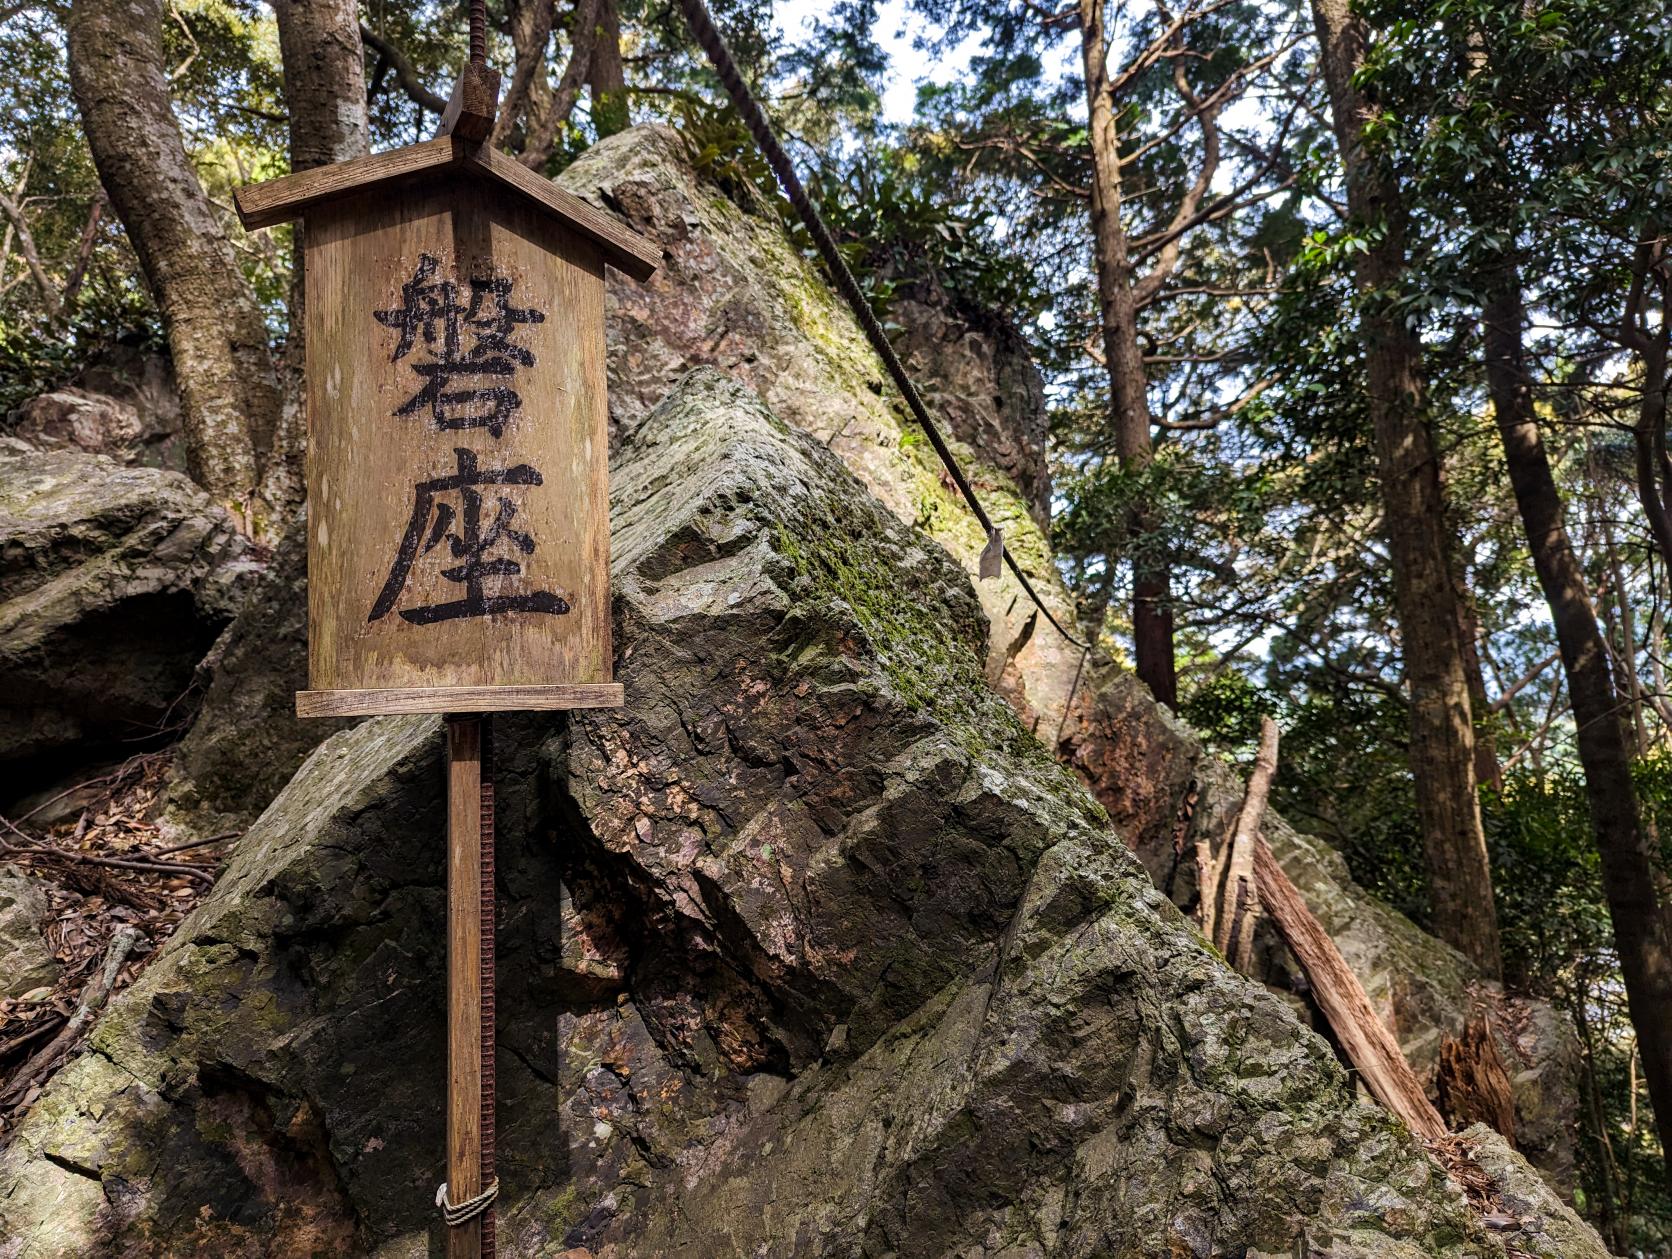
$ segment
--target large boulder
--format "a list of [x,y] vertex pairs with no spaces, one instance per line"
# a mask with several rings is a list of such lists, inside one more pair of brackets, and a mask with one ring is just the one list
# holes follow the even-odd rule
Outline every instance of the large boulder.
[[[745,209],[693,170],[679,136],[666,128],[646,127],[618,134],[587,152],[560,177],[563,185],[662,244],[665,266],[647,285],[612,275],[608,303],[612,415],[629,428],[691,364],[710,363],[756,390],[778,416],[829,446],[885,506],[935,540],[972,575],[985,540],[899,403],[856,323],[812,267],[791,247],[775,216]],[[1110,809],[1163,889],[1181,905],[1192,903],[1191,869],[1177,870],[1199,834],[1219,843],[1241,798],[1242,783],[1124,671],[1089,662],[1040,617],[1011,574],[975,584],[988,625],[986,674],[1028,727],[1050,743]],[[1518,1141],[1564,1192],[1573,1179],[1577,1044],[1565,1021],[1543,1002],[1507,997],[1458,955],[1353,883],[1338,853],[1273,816],[1267,831],[1285,868],[1365,983],[1419,1069],[1431,1080],[1442,1040],[1460,1035],[1469,1017],[1488,1017],[1516,1089]],[[956,312],[954,302],[909,288],[895,343],[953,431],[969,440],[959,456],[1035,588],[1060,622],[1073,626],[1072,602],[1060,582],[1047,538],[1030,515],[1043,473],[1043,429],[1035,423],[1023,372],[1004,365],[1004,334]],[[1264,975],[1283,991],[1293,986],[1293,962],[1267,939]],[[980,397],[1002,380],[1010,382],[1008,404],[985,408]],[[992,383],[971,365],[992,345]]]
[[[1101,811],[983,682],[981,609],[957,565],[882,509],[829,452],[715,373],[694,374],[628,438],[615,472],[614,560],[621,710],[499,719],[501,1253],[531,1256],[1063,1256],[1321,1253],[1343,1256],[1603,1255],[1601,1248],[1509,1150],[1493,1149],[1491,1174],[1539,1227],[1491,1233],[1413,1137],[1354,1094],[1332,1052],[1279,999],[1223,966],[1160,893]],[[0,1256],[429,1254],[437,1243],[432,1197],[442,1145],[443,818],[438,719],[390,717],[340,733],[318,749],[237,847],[219,884],[99,1023],[89,1049],[52,1082],[0,1159]]]
[[[668,127],[646,126],[615,135],[582,154],[559,178],[559,184],[657,242],[665,252],[662,268],[643,285],[611,273],[606,309],[612,425],[624,431],[656,405],[673,382],[694,366],[713,366],[755,390],[777,416],[828,446],[897,517],[924,530],[973,575],[987,540],[959,497],[850,313],[825,280],[793,246],[776,215],[762,208],[746,209],[696,172],[679,135]],[[984,336],[1003,350],[998,332],[976,332],[971,320],[917,292],[913,300],[937,326],[902,330],[900,345],[939,404],[944,428],[1008,546],[1061,624],[1072,624],[1074,607],[1052,565],[1048,536],[1036,516],[1045,483],[1042,413],[1035,411],[1028,367],[1007,352],[987,365],[971,364]],[[1006,572],[976,586],[990,629],[986,662],[988,680],[1001,687],[1030,727],[1050,732],[1060,719],[1081,653],[1047,627],[1014,577]],[[956,400],[962,389],[979,388],[982,398]]]
[[10,442],[0,448],[0,676],[0,767],[63,751],[83,760],[116,749],[130,750],[190,712],[182,707],[199,661],[233,613],[239,577],[247,571],[244,543],[228,516],[181,474],[121,465],[107,457],[67,452],[39,453]]

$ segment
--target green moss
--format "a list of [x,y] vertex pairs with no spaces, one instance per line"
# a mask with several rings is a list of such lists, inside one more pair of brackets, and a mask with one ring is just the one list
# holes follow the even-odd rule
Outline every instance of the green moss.
[[542,1205],[540,1213],[542,1221],[551,1236],[561,1238],[585,1216],[587,1205],[581,1193],[581,1185],[577,1182],[572,1182],[556,1192],[554,1197]]
[[[980,547],[986,542],[979,525],[959,492],[946,482],[941,461],[921,429],[913,425],[903,428],[898,448],[914,463],[913,489],[918,525],[950,549]],[[1050,576],[1053,562],[1048,538],[1032,516],[1025,499],[1010,477],[984,464],[973,451],[954,440],[952,452],[968,476],[990,518],[1003,530],[1006,548],[1026,572],[1037,579]]]
[[[837,602],[852,615],[897,702],[941,725],[959,746],[978,759],[998,751],[1034,764],[1058,778],[1062,771],[1040,742],[1022,726],[1013,709],[987,685],[978,643],[982,625],[977,604],[969,603],[967,623],[957,624],[950,591],[934,588],[928,552],[917,558],[901,553],[874,521],[854,519],[847,503],[834,499],[804,503],[795,517],[776,526],[776,548],[816,605],[820,597]],[[837,651],[844,627],[832,623],[829,647]]]
[[[869,642],[898,699],[908,708],[961,728],[982,720],[979,690],[985,690],[979,661],[968,642],[959,641],[945,621],[945,610],[937,600],[914,597],[917,592],[902,589],[900,558],[876,538],[836,527],[837,521],[807,521],[802,529],[778,526],[778,550],[814,592],[836,599],[850,610]],[[799,538],[818,538],[817,544],[803,545]]]

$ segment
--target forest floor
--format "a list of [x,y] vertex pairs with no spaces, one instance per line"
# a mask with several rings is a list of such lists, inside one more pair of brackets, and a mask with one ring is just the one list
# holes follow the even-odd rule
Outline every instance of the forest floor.
[[[22,867],[43,880],[50,906],[42,933],[61,970],[55,984],[0,1001],[0,1141],[28,1109],[58,1066],[72,1054],[108,997],[129,985],[213,885],[225,848],[240,832],[204,837],[183,845],[161,844],[159,825],[149,820],[169,777],[171,749],[139,754],[38,804],[16,819],[0,818],[0,861]],[[35,824],[43,816],[57,819],[48,825]]]

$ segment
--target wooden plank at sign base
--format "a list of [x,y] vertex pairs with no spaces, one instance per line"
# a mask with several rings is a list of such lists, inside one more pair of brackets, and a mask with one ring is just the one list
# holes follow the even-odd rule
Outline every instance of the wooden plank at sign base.
[[621,707],[624,702],[623,686],[618,683],[560,685],[400,688],[296,692],[296,716],[306,718],[457,712],[545,711]]

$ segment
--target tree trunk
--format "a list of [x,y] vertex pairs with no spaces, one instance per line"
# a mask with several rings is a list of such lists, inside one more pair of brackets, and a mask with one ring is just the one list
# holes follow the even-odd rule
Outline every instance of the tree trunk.
[[[1116,450],[1125,471],[1140,473],[1153,462],[1152,417],[1147,396],[1147,375],[1138,336],[1138,305],[1126,233],[1121,221],[1121,181],[1118,131],[1108,77],[1103,0],[1080,0],[1082,46],[1090,124],[1090,151],[1093,169],[1091,212],[1105,361],[1110,383]],[[1152,513],[1138,508],[1129,526],[1134,542],[1132,624],[1136,672],[1159,702],[1176,709],[1177,688],[1170,572]]]
[[556,87],[536,110],[531,106],[523,150],[518,159],[523,165],[536,170],[544,169],[554,150],[558,131],[567,123],[590,70],[593,50],[598,34],[598,0],[578,0],[574,17],[569,59]]
[[1603,512],[1599,520],[1605,557],[1608,566],[1612,600],[1618,615],[1618,646],[1614,654],[1614,664],[1618,679],[1617,690],[1629,699],[1633,737],[1632,751],[1634,758],[1647,754],[1650,744],[1644,711],[1645,705],[1637,662],[1637,639],[1634,613],[1624,568],[1608,514]]
[[[363,49],[357,5],[343,0],[274,0],[280,43],[286,104],[289,115],[290,162],[293,173],[366,155],[369,148]],[[302,465],[305,443],[305,424],[299,388],[292,387],[273,435],[253,434],[257,452],[264,457],[262,496],[281,526],[300,508],[305,492]],[[293,262],[286,361],[291,384],[299,384],[304,352],[304,223],[293,225]]]
[[289,115],[291,170],[305,170],[365,155],[369,150],[363,51],[357,6],[341,0],[274,0],[283,68],[285,102]]
[[1630,749],[1606,650],[1578,560],[1566,530],[1559,492],[1541,439],[1525,371],[1522,341],[1523,309],[1518,277],[1511,268],[1488,300],[1484,313],[1488,386],[1514,492],[1536,572],[1556,630],[1576,727],[1576,740],[1622,974],[1663,1147],[1672,1148],[1672,944],[1657,893],[1659,882],[1653,851],[1642,825],[1631,773]]
[[1428,423],[1421,372],[1421,343],[1388,303],[1405,268],[1405,215],[1385,169],[1364,149],[1361,136],[1370,112],[1352,79],[1363,63],[1364,28],[1345,0],[1312,0],[1322,62],[1344,168],[1350,215],[1362,229],[1379,228],[1382,234],[1357,259],[1357,282],[1362,298],[1360,324],[1366,353],[1369,397],[1411,714],[1410,762],[1423,836],[1435,931],[1493,977],[1501,975],[1501,957],[1489,866],[1476,787],[1473,727],[1438,455]]
[[1491,704],[1486,690],[1479,647],[1480,631],[1478,610],[1460,568],[1456,582],[1457,603],[1460,617],[1459,637],[1474,726],[1474,760],[1477,783],[1489,786],[1500,794],[1504,786],[1502,769],[1490,726]]
[[551,93],[546,74],[546,55],[553,27],[556,7],[554,0],[509,0],[508,17],[515,57],[512,77],[500,106],[490,141],[495,147],[506,148],[508,139],[521,123],[525,149],[527,134],[539,126],[545,109],[549,107]]
[[234,509],[250,527],[260,469],[253,435],[274,433],[282,407],[264,320],[185,149],[169,97],[163,65],[161,0],[74,0],[67,20],[71,87],[100,179],[129,236],[162,314],[180,390],[189,467],[195,479],[218,500]]
[[593,45],[588,80],[591,90],[592,118],[598,138],[604,138],[626,129],[630,121],[620,41],[621,37],[620,18],[616,0],[600,0],[597,8],[595,41]]
[[[1672,347],[1672,318],[1662,318],[1654,330],[1642,331],[1630,339],[1630,348],[1642,374],[1642,393],[1634,432],[1638,497],[1663,564],[1672,565],[1672,475],[1672,461],[1666,438],[1668,357]],[[1626,326],[1639,322],[1646,298],[1643,292],[1645,285],[1634,285],[1623,322]],[[1655,235],[1653,224],[1645,224],[1644,236]]]

